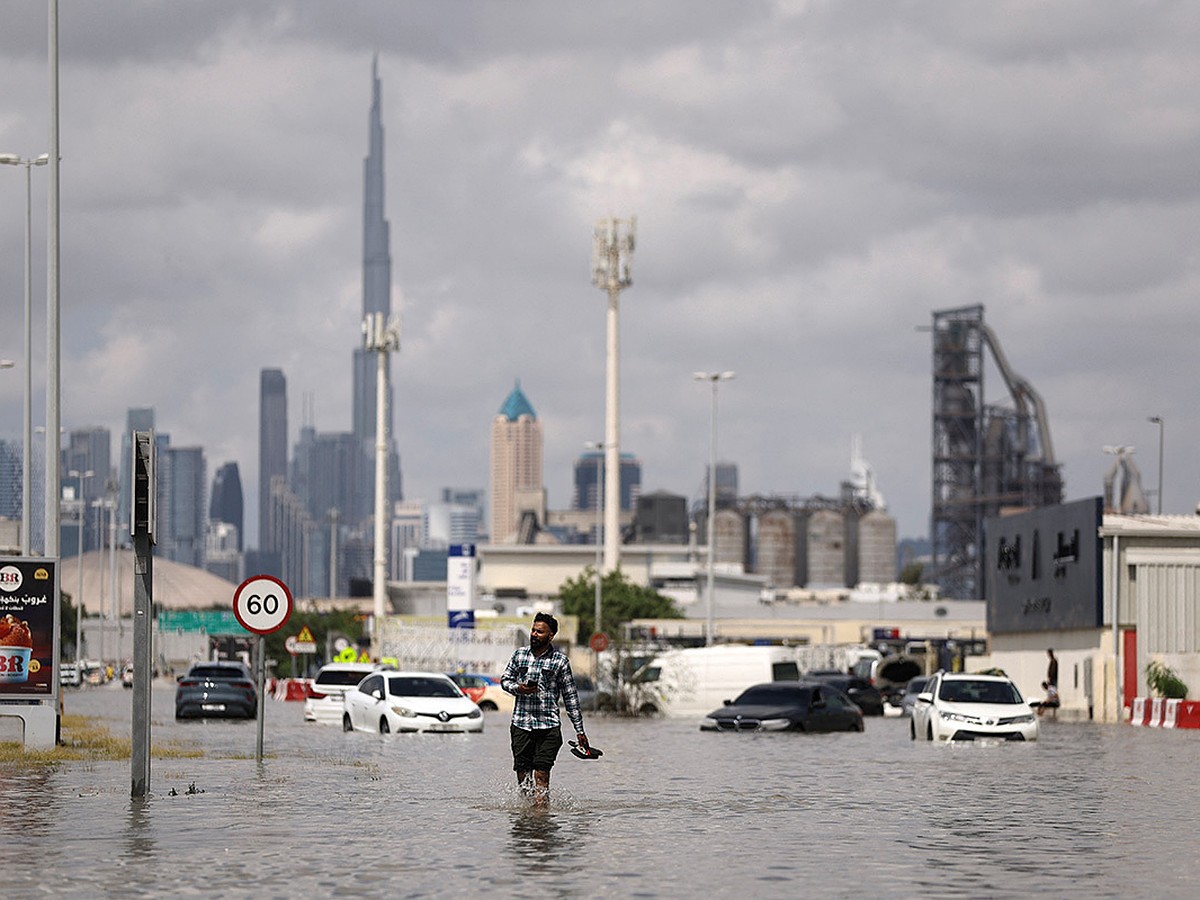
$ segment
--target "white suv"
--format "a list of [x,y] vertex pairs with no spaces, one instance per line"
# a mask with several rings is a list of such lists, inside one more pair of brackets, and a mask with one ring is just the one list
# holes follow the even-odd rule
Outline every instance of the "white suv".
[[999,675],[952,674],[940,672],[932,676],[924,691],[918,694],[912,712],[910,735],[915,740],[919,736],[932,741],[991,739],[1026,741],[1036,740],[1038,736],[1038,723],[1033,711],[1010,678]]
[[358,685],[367,675],[385,666],[374,663],[329,663],[322,667],[306,690],[303,712],[305,721],[336,725],[341,724],[343,712],[343,695]]

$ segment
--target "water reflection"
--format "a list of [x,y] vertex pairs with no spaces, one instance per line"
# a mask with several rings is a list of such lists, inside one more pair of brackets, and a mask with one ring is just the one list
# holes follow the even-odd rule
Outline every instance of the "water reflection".
[[511,821],[509,846],[515,854],[526,858],[532,864],[542,867],[558,868],[562,865],[567,842],[563,823],[558,819],[562,814],[550,808],[530,804],[526,808],[512,812],[510,816]]
[[146,798],[133,798],[130,802],[127,828],[124,837],[124,849],[123,856],[129,861],[138,861],[151,857],[156,849],[156,842],[152,832],[149,805],[150,801]]

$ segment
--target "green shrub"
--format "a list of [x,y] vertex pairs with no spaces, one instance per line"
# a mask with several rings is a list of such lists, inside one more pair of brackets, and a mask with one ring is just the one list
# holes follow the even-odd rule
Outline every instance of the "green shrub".
[[1169,699],[1183,699],[1187,697],[1188,688],[1173,669],[1158,661],[1154,661],[1147,665],[1146,670],[1147,680],[1151,689],[1156,695]]

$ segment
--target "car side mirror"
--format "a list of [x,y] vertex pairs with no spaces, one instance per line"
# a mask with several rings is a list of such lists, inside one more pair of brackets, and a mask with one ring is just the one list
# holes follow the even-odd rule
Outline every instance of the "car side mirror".
[[728,706],[732,704],[732,700],[728,699],[723,700],[723,706]]
[[185,676],[181,674],[176,678],[177,682],[182,682]]
[[928,692],[923,692],[918,694],[916,699],[920,702],[931,703],[933,699],[932,693]]

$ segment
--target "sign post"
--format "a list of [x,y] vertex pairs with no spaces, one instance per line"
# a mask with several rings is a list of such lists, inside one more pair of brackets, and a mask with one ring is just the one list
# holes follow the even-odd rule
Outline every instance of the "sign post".
[[258,634],[256,667],[257,687],[257,724],[256,761],[261,764],[262,758],[264,721],[265,643],[262,637],[283,628],[293,611],[293,599],[289,589],[281,580],[268,575],[257,575],[248,578],[236,589],[233,600],[233,611],[239,623],[249,631]]

